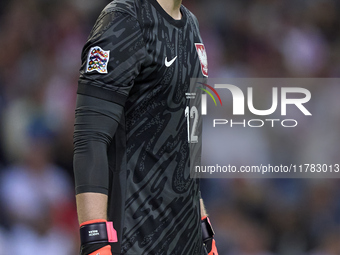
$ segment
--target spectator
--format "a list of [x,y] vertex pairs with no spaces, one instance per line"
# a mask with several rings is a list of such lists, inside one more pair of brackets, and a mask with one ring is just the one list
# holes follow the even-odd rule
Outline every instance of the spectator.
[[68,177],[63,170],[54,165],[51,160],[50,149],[50,145],[53,140],[52,134],[39,119],[29,126],[28,139],[29,149],[24,151],[23,157],[20,163],[10,165],[4,172],[1,179],[1,198],[10,223],[9,237],[7,241],[7,252],[11,254],[21,255],[34,254],[74,254],[75,250],[74,233],[70,227],[77,225],[75,215],[72,186]]

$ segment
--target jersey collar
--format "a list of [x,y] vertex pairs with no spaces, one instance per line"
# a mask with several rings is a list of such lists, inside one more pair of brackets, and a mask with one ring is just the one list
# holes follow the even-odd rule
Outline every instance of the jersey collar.
[[186,23],[187,19],[187,15],[185,10],[183,6],[184,5],[181,5],[180,10],[182,14],[182,16],[181,20],[176,20],[171,17],[161,6],[157,1],[158,0],[148,0],[156,9],[168,22],[177,27],[183,27]]

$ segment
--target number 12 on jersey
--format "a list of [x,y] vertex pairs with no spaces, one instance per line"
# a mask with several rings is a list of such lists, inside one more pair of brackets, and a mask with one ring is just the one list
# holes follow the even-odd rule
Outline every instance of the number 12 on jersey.
[[[199,115],[197,108],[194,106],[193,106],[190,108],[188,105],[185,110],[185,116],[187,119],[187,125],[188,139],[188,143],[198,143],[198,137],[196,134],[198,125]],[[191,119],[193,120],[193,124],[191,128],[190,122],[191,124]]]

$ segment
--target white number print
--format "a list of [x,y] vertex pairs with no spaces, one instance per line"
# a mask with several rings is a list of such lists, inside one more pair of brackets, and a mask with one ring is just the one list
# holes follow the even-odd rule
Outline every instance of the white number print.
[[[196,135],[198,120],[199,116],[197,108],[194,106],[191,107],[191,111],[189,106],[187,106],[185,110],[185,116],[187,119],[188,140],[188,143],[198,143],[198,136]],[[193,119],[193,123],[191,131],[190,130],[190,119]]]

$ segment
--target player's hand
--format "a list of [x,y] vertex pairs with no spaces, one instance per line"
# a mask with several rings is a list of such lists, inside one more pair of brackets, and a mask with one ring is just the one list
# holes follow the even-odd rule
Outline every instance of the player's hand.
[[217,252],[216,244],[214,238],[213,238],[215,233],[214,232],[211,225],[209,218],[206,216],[204,217],[202,217],[201,222],[202,230],[202,234],[203,242],[208,253],[208,255],[218,255],[218,250]]
[[[112,255],[111,250],[111,246],[109,245],[108,245],[104,246],[104,247],[97,250],[89,254],[90,255]],[[84,255],[87,253],[81,253],[81,255],[85,254]]]
[[[112,255],[111,250],[111,246],[107,244],[103,244],[99,245],[85,245],[81,247],[80,255]],[[104,246],[101,248],[97,248],[101,246]]]
[[211,240],[205,243],[208,254],[209,255],[218,255],[218,252],[216,246],[215,241],[216,240],[212,239]]
[[110,243],[117,242],[117,233],[113,227],[113,222],[108,222],[104,220],[94,220],[85,222],[80,225],[80,230],[81,246],[80,255],[112,255]]

